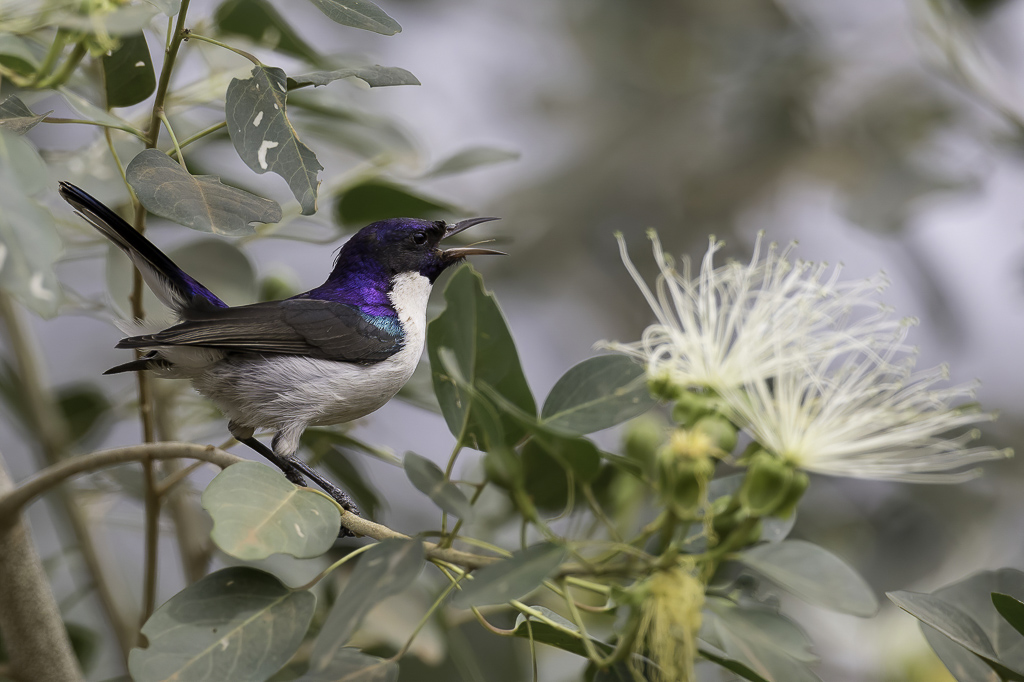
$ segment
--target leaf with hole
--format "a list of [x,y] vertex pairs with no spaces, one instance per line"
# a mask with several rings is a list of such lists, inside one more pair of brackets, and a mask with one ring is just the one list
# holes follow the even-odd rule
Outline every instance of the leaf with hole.
[[245,560],[263,559],[273,554],[288,554],[297,558],[309,558],[320,556],[334,544],[340,529],[340,513],[336,504],[327,497],[312,490],[297,487],[276,470],[254,462],[239,462],[226,468],[212,480],[202,495],[202,505],[213,517],[214,527],[211,536],[218,547],[231,556]]
[[[439,355],[440,348],[451,348],[458,371],[470,386],[486,384],[521,411],[531,415],[536,415],[536,405],[522,369],[513,339],[495,297],[484,289],[482,276],[466,265],[456,271],[444,289],[446,309],[428,325],[427,344],[435,391],[449,430],[465,444],[479,449],[486,442],[488,430],[482,420],[480,403],[444,371]],[[513,445],[527,432],[518,419],[503,413],[499,418],[505,444]]]
[[274,575],[249,567],[231,567],[213,573],[184,589],[158,608],[141,628],[149,646],[131,650],[128,662],[130,677],[138,682],[170,680],[219,682],[225,680],[267,680],[290,659],[302,643],[315,609],[316,598],[310,592],[293,590],[284,585]]
[[610,427],[644,413],[656,404],[648,390],[644,367],[627,356],[619,355],[604,355],[590,358],[572,367],[558,380],[546,399],[541,414],[541,424],[557,429],[579,434],[589,433]]
[[53,110],[36,116],[16,95],[10,95],[0,105],[0,129],[8,130],[18,135],[22,135],[43,121]]
[[411,452],[407,452],[404,461],[404,467],[408,478],[415,488],[425,494],[444,511],[466,521],[472,520],[473,515],[473,508],[465,494],[453,483],[445,479],[444,474],[436,464],[428,459]]
[[335,602],[322,627],[310,657],[310,671],[326,671],[356,630],[366,615],[378,602],[410,586],[422,570],[425,558],[422,542],[412,539],[387,539],[369,549],[359,558],[354,571]]
[[288,89],[292,90],[310,86],[319,87],[344,78],[356,78],[361,80],[371,87],[383,87],[403,85],[421,85],[420,81],[410,72],[398,67],[388,67],[377,65],[363,65],[346,67],[330,70],[317,71],[288,78]]
[[234,187],[222,184],[219,178],[214,176],[194,176],[163,152],[156,149],[146,149],[139,153],[129,164],[126,170],[126,177],[141,202],[150,212],[196,230],[227,235],[241,235],[254,233],[251,223],[276,223],[282,219],[281,207],[276,202]]
[[253,68],[249,79],[232,79],[226,93],[225,112],[229,134],[236,151],[249,168],[260,175],[271,171],[285,179],[295,197],[300,203],[303,215],[314,214],[317,208],[318,174],[323,168],[310,148],[301,142],[286,113],[287,77],[282,69],[258,65]]
[[798,597],[810,603],[844,613],[865,617],[873,616],[877,611],[878,603],[873,591],[856,571],[840,559],[823,548],[808,542],[795,540],[759,545],[738,554],[736,559]]
[[402,31],[401,26],[378,6],[368,0],[311,0],[324,14],[337,23],[385,35],[393,35]]
[[505,603],[510,600],[521,598],[534,590],[557,569],[564,559],[566,552],[564,547],[550,543],[541,543],[513,553],[512,557],[475,571],[472,575],[474,580],[462,582],[462,590],[455,595],[452,602],[456,607],[463,608]]
[[144,34],[141,32],[121,38],[119,47],[102,57],[102,61],[107,107],[127,107],[144,101],[155,91],[156,80],[149,48]]

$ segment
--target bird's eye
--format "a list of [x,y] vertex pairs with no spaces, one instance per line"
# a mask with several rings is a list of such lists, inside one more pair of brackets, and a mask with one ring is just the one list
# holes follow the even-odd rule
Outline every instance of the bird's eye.
[[422,245],[426,242],[427,238],[424,232],[415,232],[412,237],[414,243],[418,245]]

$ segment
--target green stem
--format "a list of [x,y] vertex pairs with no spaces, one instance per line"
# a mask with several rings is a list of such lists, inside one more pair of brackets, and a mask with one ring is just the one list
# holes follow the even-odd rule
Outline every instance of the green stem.
[[171,139],[179,163],[184,171],[189,172],[176,136],[164,111],[160,111],[160,119],[167,131]]
[[418,634],[452,591],[457,587],[459,581],[455,581],[448,584],[428,610],[423,616],[403,646],[390,660],[395,661],[400,660],[407,652]]
[[172,156],[178,155],[180,158],[180,150],[183,148],[196,141],[214,133],[226,127],[227,125],[226,121],[222,121],[191,136],[180,142],[180,145],[176,145],[174,149],[167,153]]
[[49,76],[55,66],[67,43],[67,39],[68,33],[63,29],[59,29],[56,33],[54,39],[36,73],[29,83],[30,86],[38,86],[41,81]]
[[43,123],[60,124],[76,124],[89,125],[101,127],[108,129],[115,129],[130,133],[144,142],[148,139],[145,133],[129,126],[124,126],[105,122],[82,119],[77,119],[54,117],[47,117],[42,120]]
[[312,588],[319,583],[322,579],[341,566],[357,556],[373,547],[373,544],[368,544],[351,552],[322,571],[309,582],[299,587],[295,588],[295,591],[308,590]]
[[88,51],[83,41],[79,41],[60,69],[47,78],[38,83],[38,88],[53,88],[62,85],[68,80]]
[[257,66],[262,66],[260,60],[253,55],[247,52],[203,35],[193,33],[189,33],[186,39],[195,39],[215,45],[235,53],[247,59]]

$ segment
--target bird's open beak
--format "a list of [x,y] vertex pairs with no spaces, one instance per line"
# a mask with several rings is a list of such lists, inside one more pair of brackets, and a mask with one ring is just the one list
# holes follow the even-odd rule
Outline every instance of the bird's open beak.
[[[475,247],[458,247],[443,250],[445,257],[453,259],[476,255],[508,255],[505,253],[497,250]],[[443,239],[462,232],[471,227],[478,224],[500,219],[495,217],[479,217],[464,220],[447,226]]]

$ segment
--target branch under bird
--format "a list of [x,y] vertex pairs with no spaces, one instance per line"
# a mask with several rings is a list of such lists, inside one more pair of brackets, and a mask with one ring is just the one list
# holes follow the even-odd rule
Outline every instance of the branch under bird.
[[[306,475],[352,513],[358,511],[344,492],[295,455],[306,426],[349,422],[381,408],[410,378],[421,356],[425,339],[427,298],[440,273],[471,255],[506,255],[499,251],[472,246],[440,249],[440,242],[471,227],[498,218],[480,217],[454,223],[408,218],[382,220],[363,227],[344,244],[325,283],[285,300],[230,307],[182,269],[111,209],[71,183],[61,182],[59,193],[87,221],[128,255],[156,296],[177,315],[179,322],[161,331],[122,339],[116,347],[148,350],[144,356],[105,372],[150,371],[164,377],[189,379],[197,391],[212,400],[227,417],[231,434],[278,466],[292,482],[302,486]],[[256,430],[269,429],[275,433],[270,449],[253,436]]]

